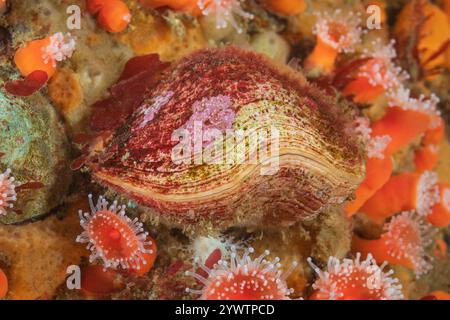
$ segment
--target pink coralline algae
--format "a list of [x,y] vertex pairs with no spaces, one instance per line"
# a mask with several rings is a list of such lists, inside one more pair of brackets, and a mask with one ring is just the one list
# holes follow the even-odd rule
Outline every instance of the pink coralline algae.
[[228,96],[219,95],[219,96],[208,98],[204,98],[203,100],[195,102],[193,106],[193,113],[189,120],[185,124],[184,128],[188,130],[192,137],[194,134],[195,126],[201,125],[201,129],[203,133],[203,142],[206,146],[213,141],[213,137],[206,134],[204,134],[214,129],[218,130],[222,133],[231,128],[236,115],[233,109],[232,102]]
[[138,127],[142,128],[154,119],[156,115],[163,106],[168,103],[168,102],[172,97],[174,92],[170,91],[168,93],[162,96],[160,96],[156,97],[154,102],[153,104],[148,106],[146,105],[147,109],[144,112],[144,118],[142,124]]

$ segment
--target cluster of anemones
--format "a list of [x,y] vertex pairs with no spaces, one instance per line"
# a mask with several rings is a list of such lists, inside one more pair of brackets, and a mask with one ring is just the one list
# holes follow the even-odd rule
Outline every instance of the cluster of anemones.
[[[447,184],[439,183],[437,174],[431,171],[437,163],[429,160],[427,165],[423,165],[414,172],[405,172],[392,176],[392,161],[391,156],[396,152],[409,145],[416,139],[423,136],[423,143],[438,145],[443,138],[440,123],[441,119],[437,110],[438,99],[433,95],[429,98],[421,96],[416,99],[411,97],[410,91],[400,86],[397,90],[389,94],[389,106],[384,116],[372,124],[369,129],[360,129],[362,136],[369,136],[368,149],[367,174],[365,179],[356,192],[356,199],[346,205],[346,211],[350,216],[358,212],[378,224],[384,224],[384,232],[379,239],[368,240],[355,236],[353,240],[353,250],[367,255],[371,254],[378,260],[400,265],[413,270],[418,277],[431,269],[431,258],[427,251],[433,241],[433,237],[437,230],[431,224],[440,227],[446,227],[450,222],[449,207],[445,195],[449,193]],[[386,159],[377,159],[377,155]]]
[[[385,217],[403,210],[410,210],[417,209],[420,214],[425,215],[423,206],[432,206],[438,201],[433,201],[437,196],[429,196],[427,204],[419,199],[413,198],[414,189],[422,173],[433,170],[437,163],[437,154],[438,144],[442,141],[444,125],[437,108],[438,100],[436,96],[412,98],[410,91],[400,86],[395,91],[388,93],[389,104],[384,116],[365,128],[362,136],[369,136],[368,141],[369,145],[366,177],[356,193],[356,199],[347,204],[346,210],[349,215],[357,213],[369,199],[373,198],[374,205],[379,197],[375,197],[375,193],[384,194],[397,190],[398,184],[407,184],[409,194],[405,195],[397,191],[389,196],[403,198],[390,205],[395,205]],[[391,178],[393,164],[391,156],[398,151],[408,146],[415,140],[423,136],[423,149],[417,151],[415,157],[417,172],[407,175],[403,175],[404,179],[397,177],[392,177],[392,184],[388,183]],[[432,186],[434,193],[438,192],[435,187],[437,180]],[[386,191],[380,190],[385,186]],[[431,155],[427,153],[433,151]],[[428,192],[423,194],[428,196]],[[422,192],[421,188],[418,192]],[[409,206],[404,203],[409,203]]]
[[[408,146],[416,139],[422,136],[422,146],[415,155],[416,172],[404,173],[391,177],[393,163],[374,161],[369,157],[367,165],[368,174],[365,179],[370,181],[371,188],[366,188],[367,180],[360,187],[367,190],[357,193],[356,200],[347,205],[347,212],[351,215],[359,211],[366,214],[376,222],[381,223],[387,218],[401,211],[410,210],[415,210],[422,216],[430,217],[429,220],[439,226],[447,226],[450,222],[450,218],[446,204],[445,195],[448,189],[447,185],[439,182],[436,174],[431,172],[437,164],[437,154],[438,146],[444,138],[444,123],[437,110],[438,98],[432,94],[430,98],[421,97],[417,98],[412,98],[409,90],[400,87],[397,91],[389,95],[389,106],[384,116],[371,125],[370,131],[373,141],[383,141],[388,143],[382,145],[385,157],[389,157],[396,152]],[[371,173],[381,173],[387,173],[374,178]],[[373,184],[370,179],[376,180],[380,183]]]
[[[295,261],[285,274],[280,270],[281,266],[279,257],[271,261],[265,259],[271,253],[267,250],[261,255],[254,259],[249,256],[255,252],[253,248],[244,249],[241,257],[232,244],[228,249],[224,249],[221,240],[209,243],[220,243],[221,249],[211,250],[211,255],[203,262],[196,259],[199,269],[194,272],[189,271],[185,274],[193,277],[203,286],[199,289],[186,288],[187,293],[199,295],[200,299],[215,300],[282,300],[289,299],[294,290],[287,288],[286,278],[298,267]],[[310,257],[308,262],[319,278],[312,285],[314,291],[308,299],[315,300],[391,300],[404,299],[398,279],[392,277],[393,271],[384,272],[387,263],[378,266],[370,253],[364,261],[360,260],[361,254],[357,253],[355,259],[345,259],[341,262],[338,258],[330,257],[326,271],[323,271],[313,263]],[[228,250],[224,255],[216,254],[217,250]]]
[[356,103],[370,103],[383,94],[401,87],[403,81],[409,78],[408,74],[395,64],[394,60],[397,56],[394,46],[396,41],[392,40],[387,44],[379,39],[372,41],[370,49],[364,49],[360,55],[336,69],[336,62],[339,54],[354,52],[356,47],[361,41],[362,36],[365,32],[361,26],[361,18],[352,12],[345,13],[340,9],[333,12],[318,12],[317,21],[312,32],[316,35],[316,46],[304,62],[304,66],[311,76],[318,75],[333,76],[333,83],[341,90],[342,94],[350,98]]
[[[436,232],[435,227],[444,227],[450,225],[450,213],[449,208],[450,190],[448,184],[439,182],[437,174],[432,171],[437,166],[439,145],[444,138],[445,125],[437,106],[440,100],[433,94],[428,97],[423,95],[415,96],[403,84],[410,76],[393,62],[397,56],[394,46],[394,40],[385,45],[380,39],[371,42],[371,49],[365,49],[362,54],[339,68],[335,66],[339,54],[353,52],[363,32],[357,17],[352,14],[345,15],[339,9],[333,14],[319,14],[317,22],[313,30],[317,37],[316,47],[303,64],[312,76],[333,76],[333,84],[348,98],[357,103],[371,103],[384,94],[389,101],[385,114],[379,119],[371,123],[367,118],[360,118],[355,124],[355,130],[362,138],[367,147],[366,176],[356,191],[354,199],[346,204],[345,210],[349,216],[360,213],[374,222],[384,226],[384,232],[379,239],[370,240],[354,237],[354,252],[360,252],[369,257],[373,256],[378,261],[386,261],[391,264],[399,264],[412,270],[419,276],[431,269],[431,258],[427,252]],[[420,147],[415,150],[414,159],[415,171],[392,175],[394,165],[392,157],[395,153],[411,145],[416,141],[421,141]],[[324,297],[334,299],[339,296],[333,286]],[[340,268],[337,260],[330,260],[334,271]],[[330,275],[326,273],[326,279],[330,280]]]
[[[427,252],[436,230],[429,222],[437,226],[447,226],[450,222],[449,207],[444,195],[449,193],[447,184],[439,183],[437,174],[431,171],[436,165],[438,144],[442,141],[444,124],[437,108],[440,99],[433,95],[427,98],[422,95],[417,98],[412,97],[411,92],[402,86],[403,72],[392,64],[395,53],[391,43],[390,47],[385,47],[383,54],[373,54],[369,61],[378,56],[385,65],[391,67],[378,77],[364,72],[358,75],[372,80],[367,82],[374,88],[378,85],[380,90],[370,98],[386,92],[389,103],[384,116],[369,126],[368,121],[358,123],[357,130],[368,144],[367,175],[356,192],[356,199],[346,204],[346,211],[350,216],[358,212],[363,214],[375,223],[384,224],[384,232],[379,239],[368,240],[355,236],[353,240],[353,251],[374,256],[377,260],[401,265],[412,270],[419,276],[431,269],[431,258]],[[422,150],[417,151],[415,156],[416,172],[406,172],[392,176],[393,167],[392,155],[422,136]],[[346,88],[358,102],[368,102],[372,99],[358,99],[358,90],[365,86],[349,88],[351,82]],[[367,91],[359,94],[367,96]],[[358,70],[363,70],[366,63]],[[366,57],[371,56],[366,51]],[[378,71],[383,69],[376,67]]]

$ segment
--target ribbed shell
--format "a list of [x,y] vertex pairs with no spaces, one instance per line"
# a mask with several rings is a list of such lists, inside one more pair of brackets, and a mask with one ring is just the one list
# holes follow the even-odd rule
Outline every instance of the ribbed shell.
[[[352,194],[364,175],[364,154],[353,130],[353,110],[347,105],[340,105],[335,98],[309,84],[300,73],[285,66],[277,65],[256,54],[233,48],[200,51],[184,59],[167,70],[157,86],[149,89],[146,99],[125,124],[115,132],[104,148],[95,154],[88,163],[96,180],[148,208],[147,212],[157,215],[170,224],[185,226],[209,224],[220,228],[239,225],[264,227],[287,224],[314,216],[327,206],[340,204]],[[279,132],[279,170],[273,175],[261,175],[262,163],[226,164],[175,164],[171,157],[173,148],[180,142],[171,139],[174,130],[184,127],[197,109],[200,102],[217,101],[230,101],[229,111],[235,115],[230,124],[232,130],[247,129],[268,130],[275,127]]]

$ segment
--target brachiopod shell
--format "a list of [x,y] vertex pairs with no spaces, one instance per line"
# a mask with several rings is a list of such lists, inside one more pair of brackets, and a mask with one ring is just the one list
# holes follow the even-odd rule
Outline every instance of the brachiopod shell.
[[[219,227],[240,225],[261,227],[288,224],[316,215],[326,206],[340,204],[352,194],[364,175],[364,153],[352,129],[354,113],[348,105],[339,104],[337,100],[308,83],[300,73],[269,61],[259,55],[234,48],[224,48],[200,51],[182,60],[164,72],[162,78],[156,86],[150,89],[143,103],[121,127],[106,141],[96,147],[87,164],[90,168],[96,181],[136,201],[170,224],[186,226],[210,224]],[[246,161],[238,161],[236,155],[247,155]],[[243,130],[247,136],[242,140],[238,130]],[[249,154],[257,157],[250,161]]]

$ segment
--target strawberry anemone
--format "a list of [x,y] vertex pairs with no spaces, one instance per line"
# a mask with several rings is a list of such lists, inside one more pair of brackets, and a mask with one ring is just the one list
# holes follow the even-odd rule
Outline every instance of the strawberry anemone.
[[395,42],[391,41],[388,45],[384,45],[379,39],[372,43],[373,49],[369,50],[365,50],[361,58],[351,62],[337,71],[334,81],[337,86],[342,88],[342,93],[347,96],[352,96],[354,101],[358,103],[368,103],[374,100],[383,93],[396,88],[401,85],[401,81],[408,79],[407,74],[394,64],[393,59],[397,58],[394,46]]
[[354,46],[361,41],[362,30],[360,26],[361,20],[358,16],[351,12],[345,14],[339,8],[333,12],[319,12],[317,15],[317,21],[314,27],[313,31],[317,39],[315,48],[305,61],[304,67],[308,71],[318,72],[320,74],[329,74],[334,70],[335,64],[338,54],[343,53],[348,53],[353,52]]
[[398,264],[414,271],[418,277],[432,269],[431,259],[426,250],[433,242],[436,230],[432,225],[426,222],[416,212],[410,211],[408,212],[403,212],[393,217],[389,222],[384,225],[384,232],[379,239],[369,240],[354,236],[352,246],[353,252],[360,252],[364,255],[372,254],[378,261],[386,261],[391,264]]
[[298,264],[294,262],[290,269],[284,274],[280,269],[281,265],[278,257],[271,261],[264,259],[271,253],[267,250],[254,260],[249,255],[255,252],[253,248],[248,248],[240,257],[233,245],[229,257],[230,261],[220,260],[211,269],[200,263],[200,269],[207,274],[205,277],[196,272],[192,272],[188,271],[186,274],[193,277],[203,284],[203,289],[197,290],[187,288],[186,292],[200,295],[200,299],[205,300],[287,300],[294,290],[287,288],[286,279]]
[[89,259],[91,263],[98,259],[103,262],[104,268],[118,268],[140,270],[141,267],[154,262],[152,257],[156,254],[153,241],[148,237],[148,233],[144,231],[142,223],[139,222],[137,218],[133,220],[125,215],[125,206],[119,206],[115,200],[108,208],[108,202],[104,197],[100,196],[95,206],[91,195],[89,195],[89,203],[91,212],[83,213],[80,209],[80,224],[84,230],[76,239],[77,242],[84,243],[88,243],[87,248],[92,252]]
[[393,271],[384,272],[383,269],[386,267],[387,263],[378,266],[372,256],[368,254],[365,260],[361,261],[361,254],[357,253],[355,259],[345,259],[341,262],[338,258],[334,257],[329,258],[326,270],[323,271],[313,263],[311,258],[308,258],[308,262],[318,277],[313,286],[314,291],[310,299],[313,300],[399,300],[403,299],[402,288],[397,278],[392,277]]

